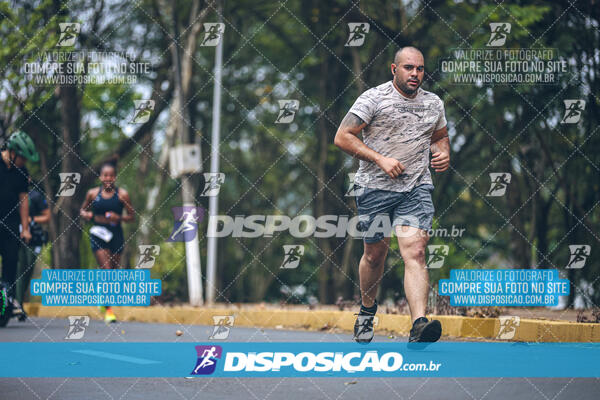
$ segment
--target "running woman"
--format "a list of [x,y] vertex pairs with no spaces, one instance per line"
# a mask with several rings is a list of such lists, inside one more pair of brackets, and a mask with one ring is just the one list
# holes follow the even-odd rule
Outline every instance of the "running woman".
[[[443,102],[438,96],[420,88],[424,74],[424,59],[422,53],[414,47],[405,47],[398,50],[391,65],[392,80],[370,89],[360,95],[341,123],[334,140],[336,146],[361,161],[354,181],[357,192],[361,194],[356,197],[359,219],[364,222],[361,227],[366,233],[363,239],[364,252],[359,265],[361,305],[354,329],[354,338],[357,342],[368,343],[373,339],[373,320],[377,309],[376,294],[383,272],[390,241],[390,235],[371,229],[377,216],[388,218],[395,230],[400,250],[405,266],[404,287],[413,323],[408,342],[435,342],[440,338],[442,330],[440,321],[425,318],[429,286],[424,250],[428,240],[427,230],[431,229],[434,210],[431,194],[434,188],[428,164],[437,172],[448,170],[450,149]],[[363,141],[357,136],[362,132]]]
[[[107,269],[120,269],[121,256],[124,248],[124,237],[121,222],[134,222],[134,210],[131,205],[129,194],[126,190],[115,186],[116,174],[116,165],[106,162],[101,166],[100,175],[101,186],[88,190],[79,214],[86,220],[92,220],[94,225],[90,230],[90,237],[91,247],[100,268]],[[116,318],[111,307],[103,305],[100,309],[107,323],[116,322]],[[122,215],[124,207],[127,213]]]

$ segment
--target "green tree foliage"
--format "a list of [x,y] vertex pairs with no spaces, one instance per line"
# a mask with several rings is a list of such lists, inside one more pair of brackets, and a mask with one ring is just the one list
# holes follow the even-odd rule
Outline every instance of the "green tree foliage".
[[[356,215],[354,200],[343,196],[348,184],[347,174],[356,170],[358,164],[332,144],[339,123],[360,92],[390,79],[389,66],[398,47],[411,44],[423,50],[426,62],[425,88],[444,99],[453,153],[450,171],[434,175],[435,227],[465,229],[463,237],[432,238],[431,244],[447,244],[451,250],[442,269],[431,271],[432,282],[448,276],[450,268],[560,268],[574,283],[572,300],[578,294],[590,304],[600,301],[598,255],[594,245],[598,243],[600,181],[599,84],[600,15],[593,3],[449,1],[368,2],[320,1],[255,2],[243,0],[225,3],[223,17],[225,25],[220,164],[226,178],[220,194],[219,215]],[[32,173],[44,190],[54,193],[58,186],[57,171],[65,150],[61,138],[60,103],[56,87],[37,87],[24,80],[20,67],[36,53],[54,48],[58,21],[82,21],[82,34],[77,48],[114,50],[143,49],[158,56],[151,75],[141,75],[138,84],[130,86],[90,85],[77,88],[81,113],[80,155],[85,169],[109,157],[126,142],[132,145],[120,154],[118,183],[130,191],[135,209],[143,209],[158,175],[165,174],[151,216],[127,228],[128,246],[126,265],[134,265],[144,222],[147,226],[146,243],[161,243],[161,255],[153,274],[164,279],[165,299],[186,301],[186,278],[183,246],[164,243],[173,226],[171,207],[180,205],[179,183],[159,167],[160,151],[167,141],[170,95],[162,94],[164,104],[146,134],[137,137],[128,125],[134,100],[144,98],[157,87],[163,90],[174,86],[169,46],[172,42],[171,5],[159,0],[147,0],[137,3],[30,1],[21,9],[0,2],[0,30],[6,42],[0,51],[3,85],[0,119],[2,133],[23,125],[45,152],[47,172],[32,165]],[[266,238],[219,238],[218,302],[271,301],[306,302],[309,295],[328,303],[358,295],[357,265],[362,253],[362,241],[348,238],[294,238],[287,231]],[[570,68],[555,85],[455,85],[440,71],[440,61],[450,58],[455,48],[484,48],[490,36],[489,23],[505,21],[513,25],[504,48],[554,48]],[[187,106],[194,141],[201,144],[205,172],[209,167],[214,47],[193,48],[193,69]],[[403,295],[403,265],[397,244],[392,243],[380,296],[397,298]],[[590,244],[593,249],[584,269],[566,270],[570,244]],[[586,99],[586,107],[579,125],[560,124],[566,99]],[[298,269],[280,270],[284,244],[304,244],[305,253]],[[486,197],[490,185],[489,172],[511,172],[512,181],[505,197]],[[280,99],[298,99],[301,105],[292,125],[274,124]],[[368,22],[371,28],[362,47],[346,47],[349,22]],[[86,229],[81,229],[81,265],[95,265],[88,246]],[[185,34],[193,1],[179,1],[181,22]],[[219,18],[212,2],[197,2],[206,12],[206,21],[216,22]],[[281,293],[281,286],[304,286],[308,291],[303,296]],[[201,255],[206,257],[206,218],[201,225]],[[597,290],[582,294],[582,279]],[[197,196],[200,206],[208,207],[207,197]],[[97,183],[92,174],[86,182],[86,189]],[[204,183],[200,176],[195,180],[199,193]],[[55,207],[54,216],[60,219],[61,211]]]

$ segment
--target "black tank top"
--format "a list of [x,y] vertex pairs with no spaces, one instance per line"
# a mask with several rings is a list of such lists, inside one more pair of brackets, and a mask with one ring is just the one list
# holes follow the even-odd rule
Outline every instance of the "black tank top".
[[[99,192],[93,201],[91,207],[94,215],[98,215],[105,216],[105,212],[113,212],[121,216],[123,209],[123,203],[119,200],[118,195],[118,187],[115,187],[114,193],[111,198],[106,199],[101,196],[103,190],[101,185]],[[116,223],[110,224],[99,224],[97,225],[114,226],[119,226],[120,222]]]

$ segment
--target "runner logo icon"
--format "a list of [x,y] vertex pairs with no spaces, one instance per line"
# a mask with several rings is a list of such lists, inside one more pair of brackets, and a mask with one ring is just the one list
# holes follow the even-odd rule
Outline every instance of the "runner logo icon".
[[500,173],[490,173],[491,184],[490,189],[486,195],[490,197],[498,197],[504,195],[509,184],[511,180],[511,174],[502,172]]
[[198,228],[198,224],[202,219],[204,215],[204,210],[202,207],[186,206],[181,207],[173,207],[172,210],[175,221],[173,230],[167,241],[172,242],[187,242],[193,240],[196,236]]
[[485,46],[492,47],[504,46],[507,37],[511,30],[511,24],[506,22],[502,22],[498,23],[490,23],[491,34],[489,40]]
[[208,338],[211,340],[224,340],[228,338],[230,331],[234,324],[235,316],[213,316],[214,325],[212,335]]
[[438,269],[442,267],[444,263],[445,259],[449,252],[449,247],[446,245],[428,245],[427,247],[429,253],[426,268],[431,269]]
[[60,35],[56,45],[58,47],[66,47],[73,46],[80,32],[80,23],[59,23]]
[[[361,196],[364,192],[365,188],[365,184],[369,182],[369,175],[366,174],[348,173],[349,185],[347,190],[344,196],[347,197],[354,197]],[[361,184],[354,183],[358,180],[364,182]]]
[[203,345],[199,346],[194,346],[197,352],[198,358],[196,365],[194,369],[191,373],[191,375],[208,375],[214,373],[217,365],[217,360],[222,357],[222,347],[217,345],[210,346]]
[[585,109],[586,102],[584,100],[576,99],[574,100],[564,100],[565,108],[565,113],[563,119],[561,120],[561,124],[574,124],[580,121],[582,111]]
[[224,183],[225,175],[224,173],[204,173],[205,184],[203,190],[199,196],[203,196],[210,197],[219,195],[221,185]]
[[76,172],[66,172],[64,173],[59,173],[60,182],[60,186],[56,196],[59,197],[68,197],[72,196],[75,192],[76,188],[80,181],[81,174]]
[[201,46],[209,46],[213,47],[218,45],[224,32],[225,28],[225,23],[203,23],[205,31],[203,41],[201,42]]
[[79,339],[83,338],[86,329],[89,325],[89,320],[90,320],[89,316],[68,316],[69,324],[69,328],[65,339]]
[[345,45],[347,47],[357,47],[362,46],[365,40],[367,34],[370,28],[370,24],[361,22],[362,23],[348,23],[349,31],[349,37]]
[[277,100],[280,108],[279,113],[275,121],[275,123],[287,124],[293,122],[295,115],[299,108],[299,101],[291,99],[292,100]]
[[149,119],[155,107],[155,101],[150,99],[146,100],[134,100],[134,114],[131,121],[132,124],[141,124],[146,123]]
[[510,340],[514,338],[516,332],[516,328],[520,326],[520,316],[500,316],[499,319],[500,324],[498,333],[496,337],[498,339]]
[[298,267],[301,258],[304,254],[304,245],[283,245],[284,253],[284,259],[282,264],[280,268],[283,269],[294,269]]
[[570,269],[579,269],[583,268],[586,262],[587,257],[590,255],[591,249],[590,245],[569,245],[570,255],[569,262],[565,268]]
[[156,258],[160,252],[160,245],[138,245],[140,251],[139,258],[136,268],[152,268],[155,262]]

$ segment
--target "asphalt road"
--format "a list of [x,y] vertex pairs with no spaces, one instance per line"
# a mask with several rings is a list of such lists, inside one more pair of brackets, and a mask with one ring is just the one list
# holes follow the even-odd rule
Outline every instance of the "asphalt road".
[[[576,400],[597,399],[600,392],[600,379],[589,378],[340,378],[118,378],[0,378],[0,400],[51,399],[142,399],[146,400],[189,399],[303,399],[366,399],[375,397],[379,400],[388,399],[478,399]],[[92,320],[81,341],[98,342],[205,342],[212,332],[212,327],[126,322],[108,326],[100,321]],[[12,319],[7,328],[0,329],[0,342],[62,342],[67,332],[68,323],[65,319],[55,320],[43,318],[33,318],[21,324]],[[234,327],[227,341],[252,342],[286,341],[323,342],[345,341],[351,339],[349,333],[335,333],[243,328]],[[375,342],[406,341],[406,338],[390,338],[386,336],[375,336]],[[184,332],[182,336],[175,336],[176,329]],[[0,362],[10,362],[0,356]]]

